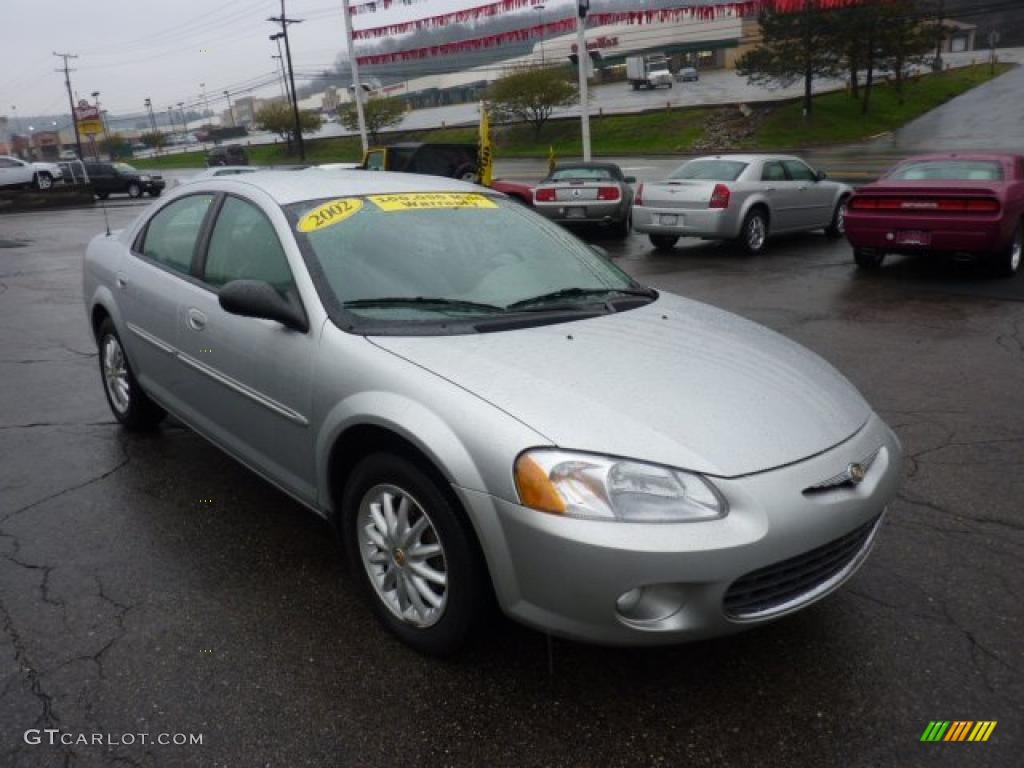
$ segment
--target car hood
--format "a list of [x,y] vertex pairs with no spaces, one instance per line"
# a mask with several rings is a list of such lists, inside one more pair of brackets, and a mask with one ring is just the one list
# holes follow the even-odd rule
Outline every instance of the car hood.
[[510,414],[561,447],[641,459],[723,477],[745,475],[794,462],[826,450],[848,438],[867,422],[872,410],[854,387],[827,362],[785,337],[735,315],[701,303],[662,293],[658,300],[640,308],[573,322],[506,331],[439,337],[374,336],[373,343],[460,386]]

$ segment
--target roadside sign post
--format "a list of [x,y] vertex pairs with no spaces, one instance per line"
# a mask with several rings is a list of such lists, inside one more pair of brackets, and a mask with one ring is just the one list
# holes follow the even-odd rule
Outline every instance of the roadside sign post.
[[353,45],[352,24],[349,0],[342,0],[342,4],[347,48],[353,83],[352,95],[355,102],[359,132],[364,156],[368,149],[367,133],[362,98],[362,89],[359,79],[358,66]]
[[580,99],[583,161],[591,161],[591,148],[589,114],[588,74],[589,53],[585,42],[585,26],[590,0],[577,0],[578,17],[577,22],[577,46],[578,76]]

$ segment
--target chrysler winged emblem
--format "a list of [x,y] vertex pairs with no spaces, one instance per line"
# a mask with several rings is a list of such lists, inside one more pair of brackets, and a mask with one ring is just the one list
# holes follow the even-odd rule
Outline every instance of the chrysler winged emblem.
[[859,484],[866,477],[867,470],[861,463],[851,463],[846,470],[850,480],[854,484]]
[[843,487],[857,486],[865,479],[881,448],[879,448],[860,461],[848,464],[844,471],[805,489],[803,493],[815,493]]

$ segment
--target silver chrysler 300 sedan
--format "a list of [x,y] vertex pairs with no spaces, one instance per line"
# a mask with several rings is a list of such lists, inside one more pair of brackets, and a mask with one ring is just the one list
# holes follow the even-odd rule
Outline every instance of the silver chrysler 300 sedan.
[[828,180],[797,157],[769,155],[723,155],[697,158],[684,163],[662,182],[642,184],[636,193],[633,206],[633,226],[636,231],[648,234],[652,245],[659,249],[671,249],[681,236],[715,240],[733,240],[749,254],[762,252],[770,235],[822,229],[831,237],[838,238],[844,234],[845,210],[853,189],[846,185]]
[[125,230],[93,239],[84,262],[84,294],[107,398],[117,419],[128,429],[153,428],[168,412],[336,526],[358,582],[383,623],[418,650],[442,654],[458,649],[495,599],[508,616],[565,637],[612,644],[663,643],[734,632],[800,609],[834,590],[864,562],[901,476],[899,441],[846,379],[823,360],[773,331],[707,305],[643,287],[571,234],[521,205],[468,183],[422,176],[352,171],[312,178],[304,174],[257,173],[181,186]]

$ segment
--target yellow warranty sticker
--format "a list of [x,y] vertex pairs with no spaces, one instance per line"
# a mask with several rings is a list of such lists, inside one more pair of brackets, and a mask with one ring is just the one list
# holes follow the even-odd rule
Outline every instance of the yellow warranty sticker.
[[446,208],[498,208],[497,204],[486,196],[476,193],[406,193],[404,194],[393,194],[371,195],[367,198],[384,211],[397,211]]
[[302,232],[312,232],[341,222],[358,212],[363,206],[363,200],[352,198],[343,198],[333,200],[317,207],[308,213],[299,220],[297,228]]

